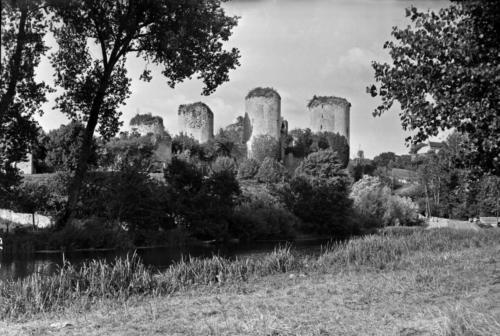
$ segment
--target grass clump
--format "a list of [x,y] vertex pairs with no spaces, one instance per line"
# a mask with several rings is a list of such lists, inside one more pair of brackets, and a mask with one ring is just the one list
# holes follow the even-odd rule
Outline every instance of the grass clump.
[[454,309],[449,311],[447,315],[447,321],[444,335],[449,336],[495,336],[500,335],[500,321],[491,313],[483,311],[477,311],[477,309],[472,309],[468,307],[459,306]]

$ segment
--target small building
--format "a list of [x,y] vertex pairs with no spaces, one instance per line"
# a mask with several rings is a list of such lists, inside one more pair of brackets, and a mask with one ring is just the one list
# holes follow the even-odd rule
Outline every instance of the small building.
[[437,153],[445,147],[447,145],[443,142],[439,142],[427,140],[429,141],[418,144],[414,146],[410,149],[410,153],[413,161],[419,157],[424,156],[433,153]]

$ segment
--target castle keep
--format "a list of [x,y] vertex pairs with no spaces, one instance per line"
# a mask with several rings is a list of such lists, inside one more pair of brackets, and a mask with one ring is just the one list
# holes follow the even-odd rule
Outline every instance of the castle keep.
[[191,136],[201,143],[206,142],[214,137],[214,114],[207,105],[201,102],[190,104],[180,105],[178,111],[178,119],[179,129],[186,134]]
[[281,116],[281,97],[274,89],[268,88],[259,88],[252,89],[247,95],[245,101],[245,115],[249,120],[247,133],[251,135],[247,143],[248,152],[250,157],[252,156],[251,150],[254,139],[259,136],[266,135],[270,136],[279,142],[288,131],[288,124]]
[[330,132],[339,134],[346,137],[349,143],[350,137],[350,131],[349,127],[350,121],[350,110],[351,104],[346,99],[332,96],[324,97],[326,96],[314,96],[309,103],[308,107],[310,114],[310,127],[312,132]]

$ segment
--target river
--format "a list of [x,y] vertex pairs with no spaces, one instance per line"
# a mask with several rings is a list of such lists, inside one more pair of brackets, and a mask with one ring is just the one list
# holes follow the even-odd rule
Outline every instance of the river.
[[[210,257],[214,255],[218,255],[230,258],[241,257],[259,257],[259,255],[273,251],[276,247],[286,244],[286,242],[258,242],[249,244],[219,245],[193,245],[178,247],[166,247],[146,248],[136,249],[138,255],[146,265],[156,270],[161,270],[166,268],[173,263],[189,256],[196,257]],[[26,277],[36,272],[46,275],[54,274],[63,263],[63,255],[61,252],[47,253],[35,253],[31,255],[22,257],[13,257],[2,255],[0,251],[0,280],[14,279],[18,279]],[[124,257],[128,254],[134,253],[134,250],[126,251],[119,251],[112,250],[108,251],[86,251],[65,253],[64,258],[70,262],[77,265],[85,261],[94,259],[112,261],[118,257]],[[321,247],[326,245],[329,241],[324,240],[313,240],[301,241],[290,243],[294,249],[302,253],[318,253],[321,249]]]

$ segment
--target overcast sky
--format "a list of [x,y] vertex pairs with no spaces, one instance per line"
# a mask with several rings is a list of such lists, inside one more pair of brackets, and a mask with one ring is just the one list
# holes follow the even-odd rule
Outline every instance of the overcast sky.
[[[390,38],[392,26],[407,26],[404,9],[412,4],[420,8],[436,9],[448,6],[449,2],[442,0],[269,0],[235,0],[224,5],[228,13],[242,17],[226,47],[238,47],[242,53],[241,66],[230,73],[230,81],[221,86],[210,97],[200,96],[202,84],[195,80],[185,82],[173,89],[169,88],[159,70],[153,68],[154,79],[148,84],[137,79],[144,68],[144,63],[130,54],[128,65],[129,73],[133,79],[131,90],[132,94],[122,109],[123,130],[127,130],[129,120],[138,112],[163,116],[165,127],[173,134],[177,133],[177,105],[198,101],[206,102],[215,113],[215,130],[234,122],[237,116],[244,114],[244,97],[249,90],[257,86],[274,87],[282,96],[282,116],[289,121],[289,129],[309,127],[309,117],[305,103],[315,95],[333,95],[343,97],[351,102],[351,158],[360,149],[364,150],[366,157],[372,157],[384,151],[407,153],[404,141],[406,135],[401,127],[397,109],[375,119],[371,114],[379,101],[366,94],[365,87],[373,83],[373,72],[370,65],[371,61],[388,61],[388,54],[382,48],[384,42]],[[68,121],[60,112],[52,109],[52,95],[51,100],[45,107],[45,115],[38,120],[45,130],[53,129]],[[43,61],[38,76],[51,83],[53,72],[48,62]]]

